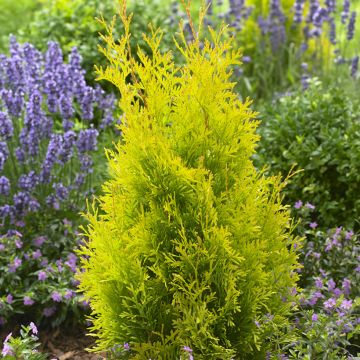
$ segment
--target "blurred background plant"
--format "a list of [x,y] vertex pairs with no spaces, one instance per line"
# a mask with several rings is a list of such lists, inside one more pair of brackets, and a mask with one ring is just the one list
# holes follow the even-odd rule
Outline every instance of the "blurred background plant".
[[2,324],[16,314],[24,314],[35,322],[50,318],[54,325],[66,319],[66,310],[82,301],[74,293],[76,283],[73,279],[77,260],[73,252],[79,240],[76,231],[82,221],[79,212],[86,207],[85,199],[95,192],[106,171],[104,143],[109,144],[113,135],[115,98],[112,94],[107,94],[100,88],[87,85],[81,65],[81,58],[76,49],[72,49],[68,62],[64,61],[59,44],[50,41],[45,55],[28,43],[21,45],[12,37],[10,41],[10,56],[0,55],[0,233],[1,237],[0,256],[1,279],[0,284],[0,320]]
[[[306,89],[309,77],[317,76],[325,83],[333,82],[353,85],[355,80],[359,84],[358,76],[359,48],[360,34],[355,31],[357,1],[345,0],[341,3],[334,0],[319,1],[297,0],[206,0],[206,4],[209,6],[205,24],[217,27],[222,20],[229,25],[230,34],[235,37],[236,43],[243,51],[243,64],[235,72],[235,79],[238,83],[238,90],[242,97],[250,96],[254,98],[267,99],[272,98],[276,92],[283,92],[292,88],[297,88],[300,83]],[[179,11],[178,18],[184,17],[184,11]],[[173,1],[174,8],[178,9],[178,1]],[[189,24],[184,25],[189,29]],[[195,4],[191,9],[196,8]]]
[[8,44],[9,34],[13,34],[15,33],[26,24],[30,24],[33,20],[34,16],[34,13],[40,9],[42,5],[40,0],[0,0],[0,25],[1,23],[0,32],[0,53],[5,53],[8,49]]
[[[32,21],[19,29],[18,34],[18,40],[30,42],[42,51],[46,49],[48,40],[58,42],[66,55],[70,54],[72,47],[76,46],[83,59],[83,68],[86,72],[86,78],[88,82],[93,83],[95,78],[94,65],[105,65],[106,59],[98,52],[98,46],[100,42],[99,33],[102,28],[95,18],[103,16],[109,22],[118,11],[118,2],[113,0],[42,0],[42,5],[34,12]],[[155,0],[149,1],[143,0],[129,1],[129,11],[143,15],[138,16],[132,27],[132,51],[136,55],[137,45],[144,45],[142,34],[148,32],[148,24],[152,23],[155,28],[160,26],[167,28],[171,26],[169,21],[171,7],[162,0]],[[172,39],[168,31],[166,32],[164,46],[172,46]],[[118,37],[123,30],[121,24],[116,30]],[[110,84],[103,84],[108,89]]]

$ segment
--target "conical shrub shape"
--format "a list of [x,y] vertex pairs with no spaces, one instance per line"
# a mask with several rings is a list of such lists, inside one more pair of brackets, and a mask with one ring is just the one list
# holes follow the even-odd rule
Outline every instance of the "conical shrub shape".
[[82,248],[84,271],[79,275],[80,287],[91,302],[93,330],[98,338],[97,351],[128,342],[131,348],[127,355],[137,359],[188,359],[185,346],[191,347],[194,359],[264,359],[266,351],[275,348],[284,336],[279,330],[286,325],[291,306],[291,293],[297,279],[294,270],[298,267],[293,237],[289,234],[290,220],[287,209],[282,206],[279,191],[282,186],[277,178],[267,178],[257,172],[250,159],[257,141],[255,115],[249,108],[250,102],[241,103],[230,82],[230,66],[239,63],[240,53],[231,49],[231,40],[221,41],[222,33],[211,32],[213,38],[200,47],[198,39],[188,45],[184,42],[181,49],[186,65],[179,69],[175,68],[170,53],[161,54],[158,50],[162,32],[156,31],[146,40],[153,53],[151,59],[139,50],[140,62],[136,62],[128,52],[129,20],[123,13],[126,33],[116,44],[110,35],[105,36],[108,47],[104,52],[112,64],[105,70],[99,70],[99,77],[113,82],[121,92],[120,106],[124,114],[122,128],[123,139],[109,155],[111,178],[103,187],[104,194],[87,216],[90,222],[87,232],[88,244]]

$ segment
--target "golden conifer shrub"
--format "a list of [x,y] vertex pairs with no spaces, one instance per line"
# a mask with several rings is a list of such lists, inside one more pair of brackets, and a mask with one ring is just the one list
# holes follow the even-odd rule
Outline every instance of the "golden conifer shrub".
[[126,358],[143,359],[187,359],[190,353],[195,359],[264,359],[267,351],[276,352],[276,348],[285,336],[281,331],[287,324],[292,305],[292,293],[296,284],[297,254],[288,211],[281,203],[280,191],[283,185],[277,177],[268,178],[256,171],[250,158],[254,152],[258,137],[255,133],[258,123],[248,101],[242,103],[233,89],[235,84],[230,82],[231,66],[240,62],[240,53],[232,48],[232,39],[223,40],[225,28],[218,32],[210,30],[211,38],[201,46],[198,38],[188,45],[180,33],[181,45],[176,41],[186,64],[179,68],[174,65],[171,52],[161,53],[159,49],[162,33],[159,29],[144,37],[152,52],[150,57],[139,48],[137,62],[129,51],[130,23],[123,6],[122,18],[126,33],[116,43],[112,36],[113,23],[107,27],[106,48],[102,49],[109,61],[107,69],[98,69],[99,78],[108,80],[117,86],[121,95],[119,104],[124,116],[120,127],[123,135],[115,150],[108,152],[111,179],[103,185],[103,194],[88,212],[87,244],[81,248],[83,272],[79,273],[80,287],[91,304],[93,326],[91,330],[97,338],[96,350],[108,349],[117,344],[129,343],[130,349],[125,351]]

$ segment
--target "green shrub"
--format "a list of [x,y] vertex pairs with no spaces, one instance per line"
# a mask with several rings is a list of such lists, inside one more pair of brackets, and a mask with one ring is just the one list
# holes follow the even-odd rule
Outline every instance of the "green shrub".
[[269,164],[272,173],[282,172],[286,176],[295,163],[298,169],[305,169],[293,178],[286,190],[286,199],[290,204],[300,199],[304,202],[309,202],[316,205],[321,223],[328,227],[332,227],[336,224],[359,227],[360,205],[360,143],[359,139],[360,131],[360,106],[344,94],[341,88],[325,88],[318,82],[314,81],[310,89],[305,92],[299,92],[282,98],[273,103],[267,105],[263,115],[262,126],[258,129],[262,137],[258,154],[258,165]]
[[[20,41],[29,41],[41,50],[46,50],[48,41],[54,41],[58,42],[63,50],[65,55],[69,54],[74,46],[77,47],[83,59],[83,67],[86,71],[87,81],[94,81],[94,64],[105,64],[104,58],[99,53],[98,49],[100,25],[95,19],[102,16],[106,19],[110,21],[117,8],[117,1],[111,0],[51,0],[43,3],[42,7],[34,14],[34,22],[19,31]],[[132,42],[133,52],[136,53],[136,49],[135,44],[142,41],[142,33],[146,31],[150,22],[155,26],[166,23],[169,16],[160,0],[152,0],[150,4],[146,4],[145,0],[136,0],[129,6],[133,12],[142,14],[134,24],[132,37],[135,39]],[[117,30],[117,34],[121,33],[123,30],[120,26]]]
[[[291,309],[296,279],[297,258],[288,210],[281,203],[279,177],[267,177],[257,172],[250,159],[257,141],[255,114],[249,109],[250,101],[241,104],[230,80],[231,66],[239,63],[239,53],[231,48],[231,41],[221,41],[223,31],[213,32],[211,41],[206,41],[202,50],[198,38],[187,46],[183,35],[181,50],[186,64],[180,68],[175,67],[170,52],[159,52],[162,31],[155,31],[147,40],[153,54],[149,57],[139,49],[137,62],[128,52],[129,18],[122,16],[126,32],[116,44],[111,34],[113,25],[105,37],[108,47],[103,51],[111,63],[106,70],[99,69],[99,77],[115,83],[121,92],[120,106],[124,114],[122,126],[123,141],[118,144],[115,151],[108,151],[111,179],[103,187],[104,194],[87,216],[90,224],[86,231],[89,243],[81,249],[83,272],[79,273],[80,287],[91,302],[93,327],[97,341],[96,350],[108,349],[118,344],[128,343],[118,351],[137,359],[176,359],[190,353],[197,359],[264,359],[266,350],[277,350],[279,343],[287,340],[281,329],[288,325],[287,317]],[[133,82],[126,82],[131,75]]]
[[0,0],[0,25],[1,23],[0,32],[0,53],[7,52],[8,48],[8,44],[9,34],[14,33],[21,27],[25,24],[28,25],[33,19],[34,14],[40,5],[39,0],[19,0],[15,1],[11,0]]

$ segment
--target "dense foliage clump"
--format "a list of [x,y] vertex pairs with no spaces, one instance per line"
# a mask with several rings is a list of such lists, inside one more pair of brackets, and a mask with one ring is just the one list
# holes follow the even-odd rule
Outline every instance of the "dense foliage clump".
[[286,176],[293,166],[297,165],[296,169],[303,169],[304,171],[297,173],[285,190],[287,202],[294,203],[299,199],[316,205],[321,223],[325,226],[331,227],[335,224],[359,228],[360,210],[360,145],[359,141],[360,125],[360,109],[359,104],[343,93],[342,89],[333,87],[329,89],[323,88],[320,83],[315,83],[305,92],[299,92],[286,96],[267,106],[264,112],[262,125],[259,132],[262,136],[258,153],[260,165],[268,164],[272,173],[282,172]]
[[291,222],[287,208],[281,204],[279,177],[267,177],[256,171],[251,160],[258,137],[255,133],[258,123],[248,101],[243,104],[233,90],[234,84],[230,82],[231,66],[239,63],[239,52],[231,48],[231,41],[222,41],[223,30],[218,34],[210,30],[212,38],[202,46],[194,31],[194,41],[188,44],[182,34],[183,46],[178,45],[186,64],[179,69],[174,65],[171,52],[159,52],[162,31],[154,31],[146,40],[153,53],[149,56],[139,49],[137,62],[129,52],[129,18],[122,12],[125,34],[116,44],[111,34],[114,23],[106,29],[110,32],[104,37],[108,47],[103,50],[111,64],[105,70],[99,69],[99,78],[110,80],[121,92],[120,106],[124,114],[121,129],[124,138],[109,155],[111,180],[105,183],[99,202],[87,216],[91,224],[87,227],[88,245],[81,247],[83,272],[79,273],[80,287],[91,302],[93,327],[98,339],[96,350],[107,349],[124,342],[132,352],[126,356],[140,359],[149,358],[175,359],[188,352],[198,359],[264,359],[266,351],[277,353],[280,344],[286,340],[280,329],[287,325],[297,278],[297,247],[290,232]]
[[[34,14],[34,21],[19,29],[19,36],[22,41],[29,41],[41,50],[45,50],[49,40],[58,42],[66,55],[71,52],[72,47],[76,46],[83,59],[83,67],[86,71],[86,77],[88,81],[94,82],[94,64],[105,64],[104,59],[98,52],[99,34],[101,27],[95,18],[102,16],[109,21],[110,21],[117,8],[117,1],[111,0],[70,0],[66,1],[60,0],[51,0],[43,3]],[[142,42],[141,34],[146,31],[150,22],[155,26],[159,26],[166,23],[170,25],[168,20],[170,16],[170,7],[162,5],[161,0],[153,0],[147,3],[143,0],[135,0],[129,6],[132,11],[143,14],[138,18],[134,24],[134,39],[132,43],[133,52],[136,53],[136,49],[137,43]],[[123,30],[120,25],[116,31],[119,35]],[[171,40],[169,37],[167,43]]]

